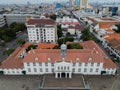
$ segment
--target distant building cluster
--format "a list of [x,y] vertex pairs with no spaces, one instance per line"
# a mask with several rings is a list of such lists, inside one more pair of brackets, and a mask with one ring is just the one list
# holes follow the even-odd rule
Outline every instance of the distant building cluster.
[[89,17],[85,20],[90,24],[91,30],[90,28],[91,33],[93,33],[95,37],[99,39],[102,43],[103,47],[104,46],[111,56],[112,55],[117,59],[115,60],[120,60],[120,48],[119,43],[120,45],[119,41],[120,43],[120,37],[119,33],[118,33],[114,31],[119,29],[118,28],[116,25],[120,25],[120,20],[118,19],[116,18],[118,17],[107,17],[97,18],[93,17]]
[[69,0],[69,4],[71,8],[72,7],[75,9],[79,9],[77,10],[82,9],[87,9],[88,7],[88,0]]

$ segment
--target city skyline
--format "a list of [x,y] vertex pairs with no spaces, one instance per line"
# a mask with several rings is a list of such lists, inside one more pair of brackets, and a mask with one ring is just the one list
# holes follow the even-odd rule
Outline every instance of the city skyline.
[[[59,0],[61,1],[55,0],[8,0],[10,1],[6,0],[0,0],[0,4],[27,4],[28,2],[32,4],[39,4],[43,2],[46,2],[51,3],[51,1],[54,2],[62,2],[66,1],[66,2],[70,0]],[[96,0],[87,0],[90,2],[119,2],[119,0],[104,0],[106,1],[102,0],[98,0],[100,1]]]

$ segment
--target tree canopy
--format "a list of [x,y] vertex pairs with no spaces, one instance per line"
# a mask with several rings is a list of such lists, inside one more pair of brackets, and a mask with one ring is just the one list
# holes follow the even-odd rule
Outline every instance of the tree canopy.
[[84,41],[90,40],[94,40],[96,38],[94,36],[89,33],[89,29],[87,28],[83,30],[82,33],[81,39]]
[[60,47],[61,45],[62,44],[68,42],[73,42],[74,40],[74,38],[72,37],[66,37],[64,38],[58,39],[58,41],[57,41],[59,45]]
[[68,44],[67,47],[69,49],[83,49],[83,47],[78,43],[70,43],[72,44]]
[[115,30],[117,29],[114,29],[115,32],[120,33],[120,24],[116,24],[118,25],[114,25],[119,29]]
[[57,32],[58,38],[62,37],[62,32],[61,25],[57,25]]
[[51,19],[56,20],[57,16],[57,15],[54,14],[50,16]]
[[26,42],[22,39],[17,39],[16,42],[17,44],[22,45]]
[[3,52],[4,55],[8,55],[8,56],[12,53],[13,53],[15,49],[8,49]]
[[23,31],[27,28],[26,27],[23,23],[17,23],[16,22],[12,23],[10,26],[6,27],[8,26],[4,27],[1,27],[0,30],[0,39],[1,39],[7,42],[12,40],[16,38],[16,32],[21,31]]
[[36,49],[37,47],[37,45],[33,45],[33,44],[29,46],[28,47],[26,50],[27,52],[32,49]]

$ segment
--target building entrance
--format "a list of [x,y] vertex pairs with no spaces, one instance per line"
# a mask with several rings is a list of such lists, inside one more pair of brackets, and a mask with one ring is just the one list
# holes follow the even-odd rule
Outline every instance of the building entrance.
[[61,73],[61,77],[65,77],[65,73],[63,73],[65,72]]
[[68,72],[70,73],[66,72],[56,72],[55,74],[55,78],[71,78],[71,74],[73,73]]

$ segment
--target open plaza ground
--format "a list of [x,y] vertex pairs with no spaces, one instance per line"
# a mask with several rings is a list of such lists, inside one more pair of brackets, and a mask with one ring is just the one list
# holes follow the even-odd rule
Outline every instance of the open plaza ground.
[[81,88],[79,87],[84,88],[84,83],[83,82],[82,75],[74,75],[71,79],[69,78],[57,78],[57,79],[52,75],[49,75],[45,76],[44,88],[45,87],[49,87],[47,88],[52,87],[59,87],[63,89],[64,90],[68,87],[74,87],[72,88],[77,87]]
[[[42,81],[43,77],[46,77],[45,80],[44,86],[47,87],[60,87],[65,90],[65,87],[84,87],[83,82],[81,76],[82,75],[76,75],[72,77],[74,78],[70,79],[62,78],[55,79],[53,75],[37,76],[33,75],[32,77],[32,75],[22,76],[5,76],[1,75],[0,78],[0,90],[38,90],[38,86],[41,79]],[[90,90],[119,90],[120,88],[120,81],[118,77],[120,76],[115,77],[117,76],[84,76],[87,80],[88,81],[90,86]]]

